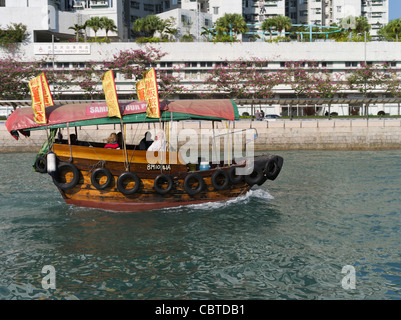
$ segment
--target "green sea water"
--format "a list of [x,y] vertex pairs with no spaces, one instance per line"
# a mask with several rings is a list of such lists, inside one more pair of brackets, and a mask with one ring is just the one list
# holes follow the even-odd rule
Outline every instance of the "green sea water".
[[[401,299],[401,256],[400,252],[401,220],[401,150],[386,151],[286,151],[274,152],[284,157],[284,166],[277,180],[252,189],[246,196],[230,201],[131,214],[111,212],[70,206],[65,203],[47,174],[34,173],[32,169],[35,153],[0,154],[0,299],[137,299],[141,300],[156,299],[192,300],[205,299]],[[344,287],[343,280],[348,274],[341,272],[345,265],[355,269],[354,288]],[[43,283],[46,273],[41,271],[46,266],[54,267],[54,288],[45,288]]]

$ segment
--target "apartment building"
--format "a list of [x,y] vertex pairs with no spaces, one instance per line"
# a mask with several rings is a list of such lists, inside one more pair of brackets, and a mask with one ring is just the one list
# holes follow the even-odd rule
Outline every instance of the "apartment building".
[[[375,37],[379,28],[388,23],[388,0],[0,0],[0,19],[2,27],[11,23],[22,23],[27,26],[30,34],[29,42],[52,41],[52,35],[58,39],[65,40],[74,37],[74,31],[69,28],[75,24],[81,25],[92,17],[106,16],[114,20],[119,32],[108,34],[113,40],[127,41],[133,38],[131,27],[136,19],[152,14],[160,14],[162,18],[174,16],[181,33],[187,32],[188,20],[193,24],[189,32],[194,35],[196,41],[200,40],[199,31],[204,27],[208,27],[226,13],[237,13],[243,15],[250,28],[250,32],[260,33],[260,25],[265,19],[279,15],[285,15],[291,18],[293,23],[329,26],[333,23],[339,23],[343,17],[364,15],[372,26],[371,33]],[[86,31],[88,36],[94,36],[93,31],[88,27]],[[102,37],[106,36],[104,30],[99,30],[97,36]],[[252,35],[246,35],[243,41],[250,39]]]
[[[74,37],[74,31],[68,28],[76,24],[81,25],[92,17],[99,16],[97,17],[106,16],[113,20],[118,28],[118,34],[110,32],[109,36],[121,39],[128,39],[129,17],[126,10],[128,2],[124,0],[24,0],[0,0],[0,20],[3,27],[12,23],[21,23],[27,26],[27,30],[30,35],[29,42],[41,42],[52,41],[52,35],[61,40],[66,40]],[[94,36],[93,32],[87,27],[87,36]],[[100,30],[96,36],[105,36],[104,30]]]
[[286,15],[291,18],[293,23],[302,24],[329,26],[335,22],[338,26],[342,19],[351,16],[357,17],[360,16],[365,16],[371,26],[371,35],[376,37],[378,29],[388,23],[389,17],[388,18],[389,5],[388,0],[286,0]]

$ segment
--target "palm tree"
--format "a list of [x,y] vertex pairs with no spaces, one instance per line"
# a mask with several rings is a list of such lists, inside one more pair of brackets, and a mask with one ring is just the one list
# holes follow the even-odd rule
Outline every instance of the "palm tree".
[[399,42],[398,41],[398,37],[401,33],[401,19],[391,20],[390,22],[387,26],[390,32],[395,34],[395,41]]
[[265,20],[264,20],[261,26],[261,29],[264,31],[268,31],[270,35],[270,41],[272,38],[272,29],[276,27],[276,26],[274,18],[269,18]]
[[105,29],[106,35],[106,40],[108,40],[108,33],[109,31],[118,33],[118,29],[113,19],[110,19],[106,17],[101,17],[100,20],[101,20],[102,28]]
[[361,16],[356,18],[356,26],[355,31],[358,33],[362,34],[365,32],[369,32],[371,27],[369,23],[368,22],[367,18],[363,16]]
[[138,32],[143,33],[148,36],[153,37],[156,31],[162,32],[165,28],[165,24],[163,20],[158,17],[154,15],[150,15],[143,18],[137,19],[134,23],[132,27],[133,32]]
[[215,28],[210,28],[202,27],[202,30],[201,35],[207,37],[208,40],[212,39],[211,38],[216,36],[216,32]]
[[280,35],[281,36],[283,30],[287,30],[291,28],[292,26],[292,24],[290,18],[286,16],[279,15],[275,17],[273,17],[275,25],[276,28]]
[[239,14],[225,14],[224,16],[219,18],[216,22],[216,26],[217,34],[220,35],[228,34],[231,30],[235,35],[242,34],[246,33],[249,29],[243,16]]
[[100,17],[91,17],[90,19],[85,22],[85,26],[90,28],[94,31],[95,35],[95,40],[97,37],[97,33],[99,29],[103,29],[103,27],[102,22]]
[[75,32],[76,38],[76,42],[80,41],[79,40],[79,32],[84,29],[85,29],[85,25],[81,25],[75,24],[74,25],[68,28],[69,29],[73,30]]

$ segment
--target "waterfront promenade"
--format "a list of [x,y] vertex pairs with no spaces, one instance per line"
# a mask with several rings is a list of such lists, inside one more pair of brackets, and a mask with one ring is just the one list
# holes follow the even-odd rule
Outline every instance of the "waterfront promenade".
[[[330,120],[322,119],[298,120],[282,119],[275,121],[260,121],[240,120],[229,124],[232,132],[253,128],[257,130],[257,137],[254,143],[255,150],[358,150],[393,149],[401,148],[401,118],[371,118],[367,119],[334,118]],[[11,136],[4,125],[4,122],[0,122],[0,152],[37,152],[46,138],[45,130],[31,132],[31,136],[27,138],[21,135],[18,141]],[[111,132],[120,132],[120,125],[106,125],[104,126],[94,126],[77,128],[78,139],[100,142],[104,142]],[[126,128],[128,144],[138,144],[147,130],[155,128],[153,124],[129,124]],[[212,122],[188,121],[178,122],[178,130],[191,129],[198,133],[203,129],[212,129]],[[223,133],[226,128],[226,122],[216,122],[216,129]],[[63,137],[67,138],[67,129],[62,129]],[[75,133],[75,128],[70,128],[69,133]],[[179,141],[178,147],[186,142]]]

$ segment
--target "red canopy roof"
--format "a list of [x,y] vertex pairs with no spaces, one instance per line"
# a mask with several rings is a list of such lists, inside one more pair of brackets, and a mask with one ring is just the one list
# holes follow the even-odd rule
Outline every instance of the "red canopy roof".
[[[35,123],[33,119],[33,111],[31,107],[18,108],[10,115],[5,124],[9,132],[16,130],[24,130],[39,127],[43,127],[65,123],[94,119],[107,118],[108,110],[105,102],[99,103],[94,103],[67,104],[51,106],[46,108],[46,114],[48,121],[46,125]],[[165,100],[160,103],[161,110],[177,113],[183,113],[196,116],[229,120],[236,120],[238,116],[236,105],[232,100],[224,99],[216,99],[214,100],[179,100],[171,101]],[[146,102],[140,101],[125,103],[120,103],[120,109],[122,116],[142,113],[146,113]]]

